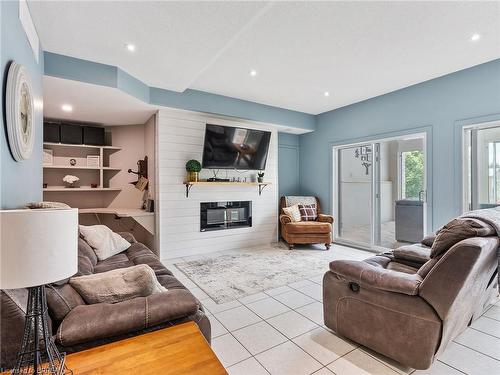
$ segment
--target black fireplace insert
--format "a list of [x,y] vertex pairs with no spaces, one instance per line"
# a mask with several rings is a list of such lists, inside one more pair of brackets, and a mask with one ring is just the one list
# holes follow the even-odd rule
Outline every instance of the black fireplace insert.
[[200,231],[208,231],[230,229],[235,228],[248,227],[252,227],[252,201],[226,201],[224,202],[208,202],[200,203]]

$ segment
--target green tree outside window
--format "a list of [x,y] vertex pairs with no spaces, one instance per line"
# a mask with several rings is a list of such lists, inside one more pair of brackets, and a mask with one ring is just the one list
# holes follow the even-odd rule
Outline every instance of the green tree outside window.
[[403,198],[412,199],[419,199],[420,192],[424,190],[423,186],[424,180],[424,159],[422,151],[410,151],[402,153],[403,173]]

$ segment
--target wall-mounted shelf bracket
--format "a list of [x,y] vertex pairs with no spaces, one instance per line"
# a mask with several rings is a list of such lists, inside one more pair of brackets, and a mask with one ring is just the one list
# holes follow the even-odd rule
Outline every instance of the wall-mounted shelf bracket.
[[264,189],[268,184],[266,183],[259,183],[258,185],[259,193],[259,197],[262,193],[262,192]]
[[194,184],[189,183],[185,183],[186,193],[186,198],[190,197],[189,196],[189,193],[193,185]]

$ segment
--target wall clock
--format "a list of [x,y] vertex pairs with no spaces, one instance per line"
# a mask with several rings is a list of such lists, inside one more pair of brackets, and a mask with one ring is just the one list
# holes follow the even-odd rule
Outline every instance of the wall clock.
[[31,155],[33,148],[35,132],[34,125],[34,104],[32,88],[30,78],[25,67],[22,65],[12,62],[9,68],[7,79],[6,92],[6,124],[10,149],[13,156],[16,161],[28,160]]

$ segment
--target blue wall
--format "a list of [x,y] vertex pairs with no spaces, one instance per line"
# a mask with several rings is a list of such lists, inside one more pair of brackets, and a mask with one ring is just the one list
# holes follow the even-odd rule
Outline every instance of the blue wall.
[[285,133],[279,133],[278,138],[278,175],[279,193],[280,197],[287,195],[296,195],[300,194],[300,155],[299,136],[297,135]]
[[431,227],[436,228],[461,212],[461,191],[460,182],[461,170],[460,147],[461,138],[460,125],[467,123],[482,122],[486,119],[492,120],[500,117],[500,59],[493,61],[358,103],[318,115],[316,131],[300,136],[301,189],[303,194],[316,194],[322,199],[324,209],[331,210],[332,204],[331,184],[332,176],[331,148],[335,144],[348,143],[373,137],[382,137],[414,132],[426,132],[428,137],[429,173],[430,184],[428,194]]
[[[4,121],[5,112],[4,101],[2,96],[2,126],[0,132],[0,154],[1,160],[0,183],[1,187],[0,198],[0,207],[5,208],[13,208],[20,207],[31,201],[40,201],[42,197],[42,143],[43,135],[42,131],[43,117],[42,108],[36,109],[35,118],[35,141],[32,155],[29,160],[17,162],[12,158],[8,145]],[[1,1],[0,5],[1,9],[1,42],[0,46],[1,60],[2,84],[5,86],[8,64],[13,60],[27,67],[32,83],[35,100],[43,101],[42,83],[43,67],[43,56],[40,49],[39,54],[39,63],[37,63],[19,19],[19,1]]]
[[316,120],[314,115],[271,106],[201,91],[188,89],[181,93],[149,86],[117,67],[49,52],[44,52],[45,75],[117,88],[145,102],[155,105],[236,117],[249,120],[272,123],[299,129],[314,130]]

